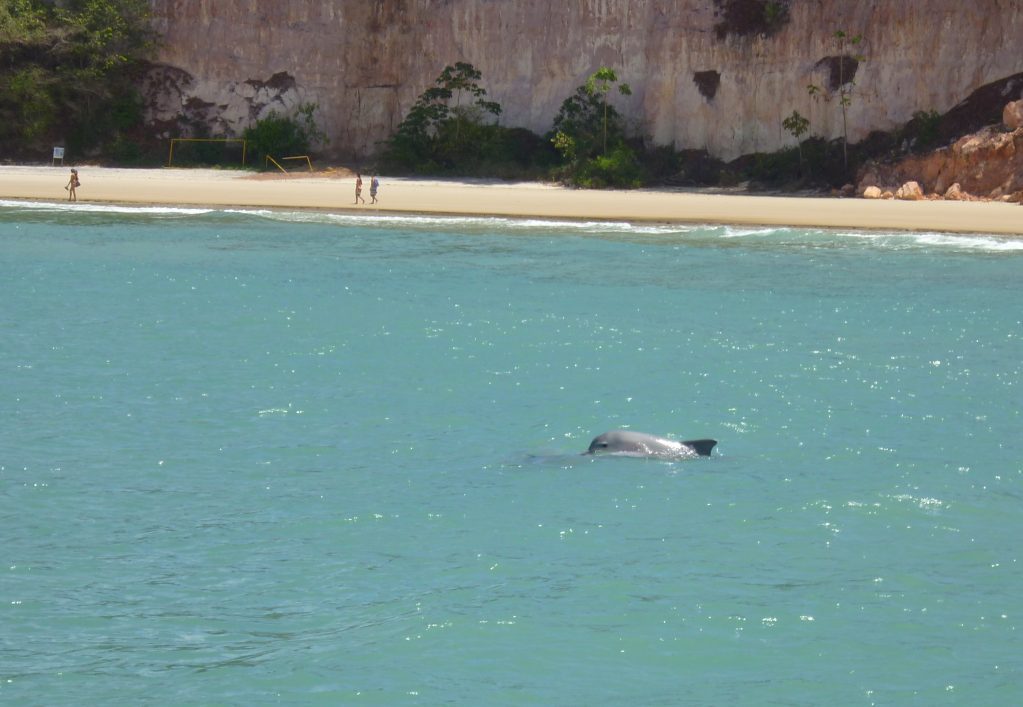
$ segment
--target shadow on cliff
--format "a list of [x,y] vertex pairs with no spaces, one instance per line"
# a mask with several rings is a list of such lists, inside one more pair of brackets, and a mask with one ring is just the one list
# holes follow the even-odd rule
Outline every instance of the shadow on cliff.
[[651,186],[714,187],[729,188],[740,187],[753,191],[811,191],[828,192],[842,190],[851,195],[851,186],[861,181],[864,169],[895,165],[907,159],[946,150],[957,141],[1001,122],[1003,109],[1008,102],[1023,98],[1023,73],[1018,73],[978,88],[944,115],[932,110],[916,112],[911,120],[893,131],[873,131],[864,140],[848,146],[848,167],[844,164],[841,138],[829,141],[811,137],[802,143],[802,156],[796,147],[771,153],[747,154],[729,162],[718,161],[703,151],[675,151],[653,148],[644,151]]

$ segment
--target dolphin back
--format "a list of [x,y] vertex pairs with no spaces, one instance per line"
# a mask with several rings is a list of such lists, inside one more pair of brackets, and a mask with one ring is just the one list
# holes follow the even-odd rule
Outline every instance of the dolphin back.
[[606,432],[594,438],[585,454],[609,454],[613,455],[667,459],[672,460],[690,458],[699,456],[708,457],[718,442],[712,439],[704,439],[684,441],[677,441],[626,429],[620,429]]
[[688,440],[681,443],[691,448],[700,456],[710,456],[713,448],[717,445],[717,441],[712,439],[702,439],[698,440]]

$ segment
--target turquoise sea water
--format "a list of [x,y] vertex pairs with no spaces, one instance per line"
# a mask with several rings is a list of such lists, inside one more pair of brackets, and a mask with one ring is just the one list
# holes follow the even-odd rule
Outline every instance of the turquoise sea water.
[[[666,226],[39,205],[0,204],[0,548],[0,702],[7,704],[742,705],[1013,704],[1023,697],[1023,418],[1023,242],[989,237]],[[598,432],[626,426],[656,434],[719,439],[713,458],[678,463],[578,456]]]

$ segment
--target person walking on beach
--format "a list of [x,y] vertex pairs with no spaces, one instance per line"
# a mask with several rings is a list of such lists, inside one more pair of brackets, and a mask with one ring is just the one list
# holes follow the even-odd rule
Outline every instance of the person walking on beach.
[[76,189],[80,184],[77,169],[71,168],[70,177],[68,183],[65,188],[69,193],[68,201],[77,201]]
[[361,195],[363,182],[361,178],[361,174],[357,173],[357,178],[355,188],[355,204],[362,202],[364,205],[365,201]]
[[371,179],[370,190],[371,200],[370,204],[377,204],[377,194],[379,186],[379,182],[378,177],[374,175]]

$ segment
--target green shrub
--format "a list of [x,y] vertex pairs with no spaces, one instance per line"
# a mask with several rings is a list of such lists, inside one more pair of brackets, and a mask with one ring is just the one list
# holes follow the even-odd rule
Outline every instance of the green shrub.
[[913,113],[912,119],[905,127],[905,137],[912,141],[912,149],[918,152],[933,148],[939,141],[939,132],[942,116],[935,110],[928,111],[917,111]]
[[131,140],[125,138],[119,137],[110,144],[107,149],[107,154],[110,159],[118,164],[135,166],[147,163],[146,155],[141,145]]
[[282,116],[273,111],[244,132],[243,137],[248,143],[248,149],[251,160],[260,167],[265,166],[265,157],[270,156],[276,158],[305,155],[314,143],[325,142],[325,136],[316,125],[313,115],[317,107],[316,104],[303,104],[298,107],[295,116]]
[[626,188],[636,188],[642,185],[642,169],[635,153],[626,144],[620,144],[605,156],[601,155],[580,163],[570,176],[571,183],[588,188],[605,188],[609,187]]
[[679,174],[682,164],[681,155],[669,146],[655,146],[642,152],[641,163],[644,175],[643,179],[644,183],[664,183],[675,179]]

